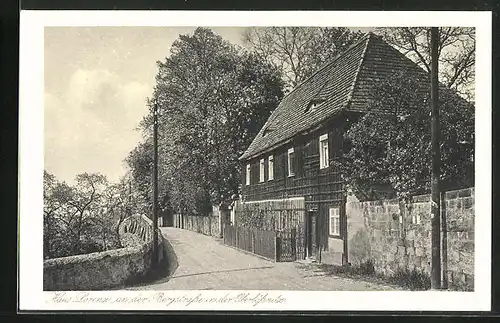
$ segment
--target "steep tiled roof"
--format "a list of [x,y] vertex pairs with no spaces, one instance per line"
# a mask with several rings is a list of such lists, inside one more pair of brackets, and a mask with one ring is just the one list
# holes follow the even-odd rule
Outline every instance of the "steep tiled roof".
[[[280,146],[299,133],[309,130],[343,110],[357,111],[362,112],[366,110],[375,84],[389,77],[398,70],[404,70],[409,72],[424,83],[429,77],[428,73],[376,35],[370,33],[337,57],[318,70],[310,77],[294,88],[289,94],[284,97],[240,159],[246,159],[254,157],[266,150]],[[312,101],[319,102],[316,107],[306,111]]]

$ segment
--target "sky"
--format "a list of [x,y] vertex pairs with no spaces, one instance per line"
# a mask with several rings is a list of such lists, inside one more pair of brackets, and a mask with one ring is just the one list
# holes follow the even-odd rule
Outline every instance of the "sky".
[[[192,33],[196,28],[152,27],[46,27],[44,49],[44,78],[45,123],[44,134],[45,149],[44,168],[61,180],[72,184],[76,175],[85,172],[93,173],[98,172],[107,176],[110,181],[117,181],[126,171],[123,160],[142,138],[140,131],[134,130],[147,112],[146,100],[151,94],[154,86],[157,69],[156,62],[164,60],[169,54],[171,44],[181,34]],[[211,28],[224,38],[235,44],[242,44],[241,37],[244,28],[223,28]]]
[[[194,32],[197,27],[45,27],[44,50],[44,100],[45,104],[44,117],[44,139],[45,147],[44,168],[61,180],[72,184],[76,175],[84,172],[105,174],[111,182],[117,181],[126,171],[123,161],[142,138],[142,134],[136,130],[139,123],[147,112],[146,99],[152,94],[157,70],[156,62],[164,60],[169,54],[171,45],[180,35]],[[233,44],[242,45],[243,27],[213,27],[212,30]],[[365,32],[370,28],[359,28]]]

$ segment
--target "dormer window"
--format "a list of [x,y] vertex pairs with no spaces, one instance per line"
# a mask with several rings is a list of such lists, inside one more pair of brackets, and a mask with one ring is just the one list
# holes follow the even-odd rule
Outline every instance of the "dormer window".
[[306,112],[314,111],[317,107],[319,105],[325,101],[322,99],[315,99],[310,101],[305,111]]
[[262,131],[262,137],[266,136],[268,133],[272,131],[273,130],[269,127],[265,127]]

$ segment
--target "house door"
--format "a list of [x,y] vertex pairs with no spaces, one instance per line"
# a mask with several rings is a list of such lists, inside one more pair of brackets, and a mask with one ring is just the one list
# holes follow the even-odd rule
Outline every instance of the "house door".
[[317,248],[317,211],[309,211],[306,221],[306,257],[316,258]]

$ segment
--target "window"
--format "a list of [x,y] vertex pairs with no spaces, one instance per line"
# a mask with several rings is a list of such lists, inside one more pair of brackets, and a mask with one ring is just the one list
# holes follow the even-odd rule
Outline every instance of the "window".
[[295,161],[295,157],[294,148],[290,148],[288,151],[288,176],[291,177],[295,175],[294,167]]
[[340,216],[339,209],[338,207],[334,207],[329,209],[329,225],[330,223],[329,230],[329,234],[332,236],[339,236],[340,234]]
[[307,106],[305,111],[306,113],[311,111],[311,112],[315,110],[324,100],[322,99],[313,99],[313,100],[309,102],[308,106]]
[[269,128],[267,127],[263,129],[262,133],[262,137],[267,136],[265,135],[269,132]]
[[[420,224],[421,222],[421,218],[420,213],[415,214],[415,212],[413,212],[412,215],[412,223],[415,224]],[[399,222],[402,223],[402,221]]]
[[260,167],[259,178],[259,182],[264,182],[265,180],[265,163],[264,159],[261,159],[260,162]]
[[273,180],[274,178],[274,164],[273,155],[272,155],[268,157],[268,181]]
[[311,102],[307,107],[305,111],[306,112],[312,111],[315,110],[315,109],[317,105],[315,102]]
[[246,185],[250,185],[250,164],[247,164],[246,169]]
[[319,137],[321,138],[319,139],[320,143],[319,148],[320,146],[320,169],[326,168],[329,167],[329,161],[328,142],[328,134],[325,134]]

